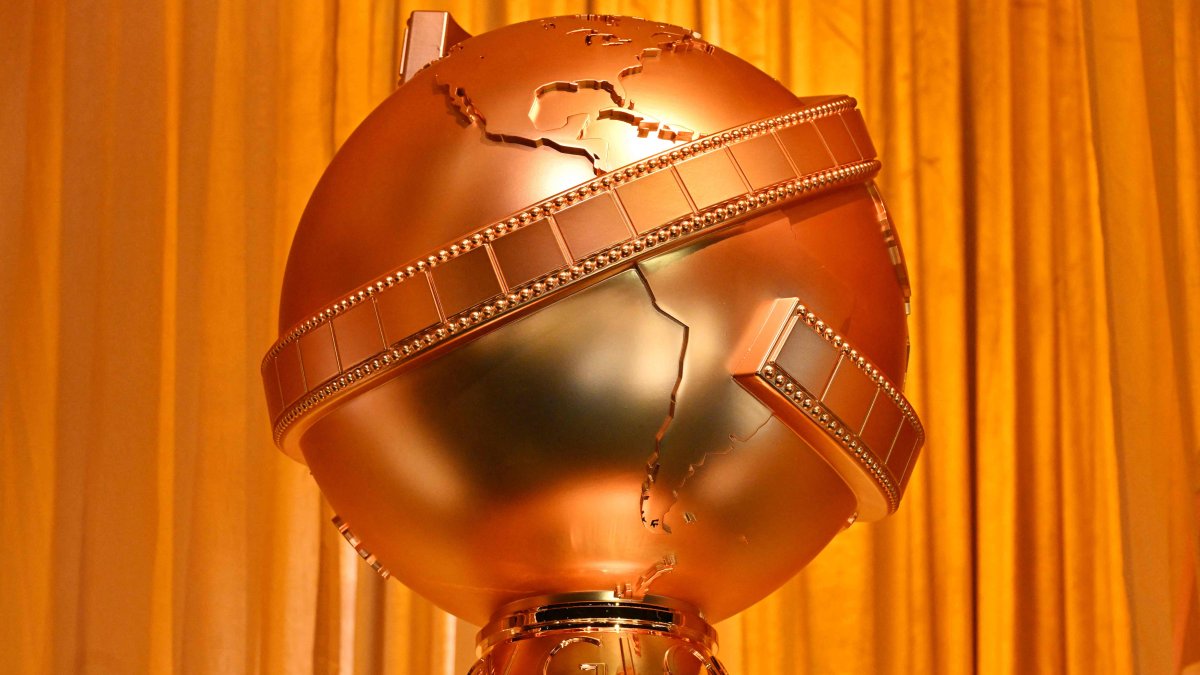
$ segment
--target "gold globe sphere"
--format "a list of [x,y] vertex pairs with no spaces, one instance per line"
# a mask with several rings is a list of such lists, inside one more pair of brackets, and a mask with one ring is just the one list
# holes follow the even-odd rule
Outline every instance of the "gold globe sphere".
[[[316,188],[296,234],[285,277],[280,313],[281,338],[264,359],[263,374],[277,442],[310,468],[345,532],[367,559],[443,608],[485,628],[480,673],[502,660],[539,665],[512,645],[545,642],[544,653],[580,653],[570,664],[632,648],[562,628],[572,622],[641,638],[669,672],[718,672],[705,624],[737,613],[783,584],[855,518],[878,519],[896,509],[924,436],[901,390],[907,361],[907,284],[899,242],[872,181],[879,165],[854,100],[838,96],[798,98],[775,80],[682,27],[623,17],[575,16],[524,22],[470,38],[443,27],[433,62],[407,79],[346,141]],[[647,636],[667,632],[683,642],[653,643]]]

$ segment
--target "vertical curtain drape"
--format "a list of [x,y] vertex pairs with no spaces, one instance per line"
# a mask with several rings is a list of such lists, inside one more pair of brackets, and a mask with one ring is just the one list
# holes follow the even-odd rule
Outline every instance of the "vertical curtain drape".
[[0,4],[0,673],[463,673],[470,662],[474,630],[367,570],[339,537],[307,471],[272,448],[257,378],[257,361],[274,336],[277,293],[292,232],[312,187],[341,141],[393,89],[398,19],[414,9],[448,9],[471,33],[536,16],[587,11],[639,15],[691,26],[804,94],[847,93],[859,98],[885,164],[881,183],[906,247],[915,289],[910,390],[930,437],[901,512],[881,524],[853,526],[792,582],[757,606],[719,626],[724,660],[740,674],[1162,674],[1200,665],[1200,614],[1196,585],[1200,472],[1200,10],[1192,0],[744,0],[570,1],[222,0],[14,0]]

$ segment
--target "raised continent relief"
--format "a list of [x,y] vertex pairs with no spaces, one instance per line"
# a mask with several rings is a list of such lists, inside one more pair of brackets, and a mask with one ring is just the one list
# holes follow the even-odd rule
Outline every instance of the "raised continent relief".
[[[556,60],[542,52],[536,55],[538,70],[512,69],[511,63],[522,59],[507,59],[504,73],[494,73],[483,48],[468,41],[456,44],[439,64],[436,80],[463,121],[479,126],[486,137],[494,141],[551,148],[588,159],[598,175],[697,137],[695,131],[637,107],[637,102],[628,95],[624,82],[666,58],[704,58],[713,48],[696,34],[682,31],[677,27],[647,22],[622,22],[619,17],[603,17],[605,29],[560,27],[554,20],[542,21],[542,29],[554,35],[547,43],[571,50],[572,60],[562,59],[561,73],[544,66]],[[578,50],[580,42],[589,49]]]

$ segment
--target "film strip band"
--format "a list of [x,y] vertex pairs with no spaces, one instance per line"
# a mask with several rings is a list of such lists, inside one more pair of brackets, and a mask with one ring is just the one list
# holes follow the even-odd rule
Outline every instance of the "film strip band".
[[769,311],[760,332],[735,369],[734,378],[790,426],[813,425],[836,444],[828,444],[822,454],[855,491],[860,507],[860,516],[871,521],[896,510],[925,437],[922,424],[902,392],[879,369],[795,298],[777,299]]
[[390,578],[390,572],[380,562],[377,558],[364,547],[360,539],[352,532],[347,524],[342,520],[340,516],[334,515],[331,520],[339,532],[354,549],[357,554],[366,562],[371,569],[385,579]]
[[869,181],[880,168],[862,117],[851,97],[829,97],[803,109],[702,138],[585,183],[475,232],[435,253],[413,261],[332,304],[284,335],[264,356],[262,372],[276,443],[282,445],[285,432],[309,411],[416,356],[475,331],[526,306],[616,273],[640,259],[661,253],[731,224],[745,214],[841,185]]

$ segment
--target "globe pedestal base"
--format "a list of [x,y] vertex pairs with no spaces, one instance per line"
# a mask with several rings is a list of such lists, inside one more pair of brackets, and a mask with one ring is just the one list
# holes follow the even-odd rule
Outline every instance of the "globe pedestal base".
[[649,596],[636,600],[618,597],[611,593],[591,593],[535,598],[511,604],[501,609],[491,623],[479,633],[479,658],[467,675],[577,675],[583,671],[598,675],[728,675],[716,657],[716,633],[696,610],[668,598]]

